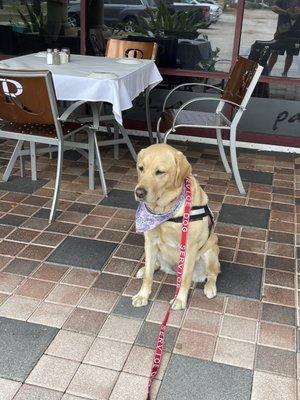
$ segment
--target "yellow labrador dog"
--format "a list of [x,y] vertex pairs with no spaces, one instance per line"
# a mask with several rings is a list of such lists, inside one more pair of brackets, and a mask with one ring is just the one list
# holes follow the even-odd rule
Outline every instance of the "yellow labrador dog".
[[[184,194],[183,187],[185,177],[190,177],[192,192],[192,204],[191,219],[188,234],[186,258],[181,288],[172,309],[182,309],[186,307],[189,289],[192,281],[197,282],[207,281],[204,287],[204,293],[209,298],[215,297],[217,292],[216,285],[217,277],[220,271],[218,239],[216,234],[211,232],[212,216],[210,212],[205,213],[208,198],[192,174],[192,168],[183,153],[166,144],[156,144],[140,151],[137,162],[138,178],[138,183],[135,189],[135,197],[140,203],[136,218],[137,231],[144,232],[145,240],[145,266],[138,271],[137,277],[144,279],[140,290],[133,298],[132,302],[133,306],[138,307],[146,305],[150,296],[154,271],[160,269],[167,273],[176,274],[176,268],[178,263],[181,231],[181,223],[184,206]],[[157,226],[154,218],[159,218]]]

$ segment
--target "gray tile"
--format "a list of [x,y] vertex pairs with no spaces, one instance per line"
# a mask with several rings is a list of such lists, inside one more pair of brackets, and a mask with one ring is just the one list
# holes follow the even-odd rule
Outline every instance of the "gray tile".
[[110,243],[96,240],[74,237],[67,237],[50,256],[46,261],[50,262],[77,267],[100,270],[105,264],[117,246],[115,243]]
[[[148,322],[144,322],[140,331],[136,339],[135,344],[136,344],[154,349],[156,345],[157,339],[159,332],[160,325],[155,323]],[[178,329],[174,327],[169,326],[165,333],[165,338],[164,349],[169,352],[173,350],[176,340],[178,333]]]
[[132,301],[131,297],[125,296],[121,296],[119,300],[115,306],[111,314],[115,314],[138,319],[144,319],[147,315],[149,311],[151,303],[150,301],[147,306],[141,307],[137,307],[137,308],[132,306]]
[[253,374],[251,370],[194,358],[178,355],[173,355],[170,361],[157,398],[160,400],[180,400],[184,399],[193,400],[250,400],[252,384]]
[[297,352],[300,353],[300,328],[298,328],[297,331],[297,338],[296,336],[297,344]]
[[[35,218],[44,219],[48,220],[50,215],[50,209],[44,208],[42,208],[36,212],[33,216]],[[62,212],[58,210],[56,210],[55,217],[56,218],[61,215]]]
[[24,381],[27,377],[58,332],[58,329],[42,325],[26,322],[0,317],[0,377],[20,381]]
[[227,204],[223,204],[220,214],[218,218],[218,222],[222,222],[244,226],[248,226],[267,229],[270,215],[270,210],[261,208],[250,207],[244,206]]
[[67,211],[80,212],[78,213],[88,214],[96,207],[93,205],[82,203],[73,203],[67,210]]
[[29,178],[24,178],[14,177],[7,182],[0,182],[0,190],[6,190],[11,192],[15,192],[32,194],[47,183],[47,180],[39,180],[33,181]]
[[243,181],[248,182],[263,184],[272,185],[273,181],[273,174],[271,173],[258,171],[250,170],[242,170],[244,169],[240,170],[240,174]]
[[19,226],[23,224],[27,219],[28,218],[21,216],[12,214],[8,214],[0,218],[0,224],[7,225],[15,226]]
[[4,272],[7,272],[19,275],[26,276],[30,275],[34,269],[36,269],[40,262],[36,261],[29,260],[18,258],[16,258],[12,261],[5,267]]
[[283,374],[290,377],[296,377],[296,352],[258,345],[257,348],[255,367],[255,370],[267,371],[268,372]]
[[103,199],[99,204],[106,206],[116,207],[120,208],[135,209],[137,208],[137,203],[134,197],[133,191],[130,191],[114,189],[109,192],[108,196]]
[[[221,273],[218,277],[217,282],[217,289],[219,293],[223,293],[230,294],[243,297],[256,299],[260,299],[262,276],[262,269],[254,267],[232,263],[222,262],[221,265]],[[204,284],[200,282],[197,287],[203,288]]]
[[295,326],[296,322],[296,311],[294,308],[276,305],[272,304],[264,303],[262,305],[262,314],[261,319],[265,321]]
[[[64,152],[64,160],[77,161],[81,158],[81,154],[78,151],[74,150],[68,150]],[[53,158],[56,159],[57,157],[57,153],[55,152],[56,153],[51,153],[53,154]]]

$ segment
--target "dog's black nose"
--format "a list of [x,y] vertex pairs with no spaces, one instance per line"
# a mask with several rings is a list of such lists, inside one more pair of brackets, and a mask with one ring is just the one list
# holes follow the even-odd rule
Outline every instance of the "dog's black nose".
[[136,196],[140,199],[144,199],[146,197],[147,193],[147,191],[142,187],[138,187],[140,188],[137,188],[135,192]]

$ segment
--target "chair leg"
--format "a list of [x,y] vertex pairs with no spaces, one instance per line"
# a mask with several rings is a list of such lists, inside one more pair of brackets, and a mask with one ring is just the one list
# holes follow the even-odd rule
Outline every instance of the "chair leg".
[[107,188],[104,173],[101,158],[97,140],[97,136],[95,131],[92,132],[93,136],[96,154],[97,162],[98,160],[99,170],[99,174],[102,190],[104,196],[107,196]]
[[216,128],[217,138],[217,142],[222,162],[226,172],[229,173],[231,172],[231,169],[228,162],[225,152],[222,138],[222,134],[221,129]]
[[[49,159],[52,160],[53,158],[53,156],[52,151],[49,151]],[[51,145],[49,145],[49,148],[51,148]]]
[[54,219],[59,196],[60,185],[61,181],[62,172],[63,160],[63,146],[61,142],[59,142],[58,145],[57,167],[56,178],[54,192],[51,208],[49,219],[49,223],[51,223]]
[[[114,140],[117,140],[119,137],[119,128],[117,124],[115,122],[114,125]],[[119,158],[119,144],[115,144],[114,147],[114,159],[118,160]]]
[[95,188],[94,180],[95,162],[95,150],[93,133],[94,132],[90,131],[88,133],[88,147],[89,167],[89,188],[90,190],[94,190]]
[[118,124],[120,130],[123,137],[124,138],[130,152],[132,156],[135,161],[137,160],[137,155],[131,142],[125,129],[122,125]]
[[146,112],[146,117],[147,125],[149,136],[150,144],[154,144],[154,140],[153,136],[151,120],[150,105],[149,97],[150,93],[150,89],[148,87],[146,90],[145,100]]
[[232,127],[230,131],[230,152],[232,167],[233,174],[236,182],[236,184],[240,193],[244,195],[246,194],[240,175],[238,167],[237,157],[236,150],[236,128]]
[[9,178],[13,170],[15,163],[20,155],[20,153],[22,149],[24,141],[20,140],[18,140],[14,150],[7,166],[2,178],[3,181],[8,181]]
[[30,149],[31,167],[31,172],[32,180],[35,181],[37,180],[37,173],[36,156],[36,143],[34,142],[30,142]]
[[23,178],[24,176],[24,160],[22,155],[20,155],[20,161],[19,159],[20,165],[20,177]]

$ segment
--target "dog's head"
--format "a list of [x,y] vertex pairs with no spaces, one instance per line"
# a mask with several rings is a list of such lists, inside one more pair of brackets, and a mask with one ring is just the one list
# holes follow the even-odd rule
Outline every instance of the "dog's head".
[[155,203],[169,193],[181,187],[185,177],[191,174],[191,167],[183,153],[166,144],[156,144],[140,151],[137,161],[138,183],[135,189],[135,194],[136,200],[151,204]]

